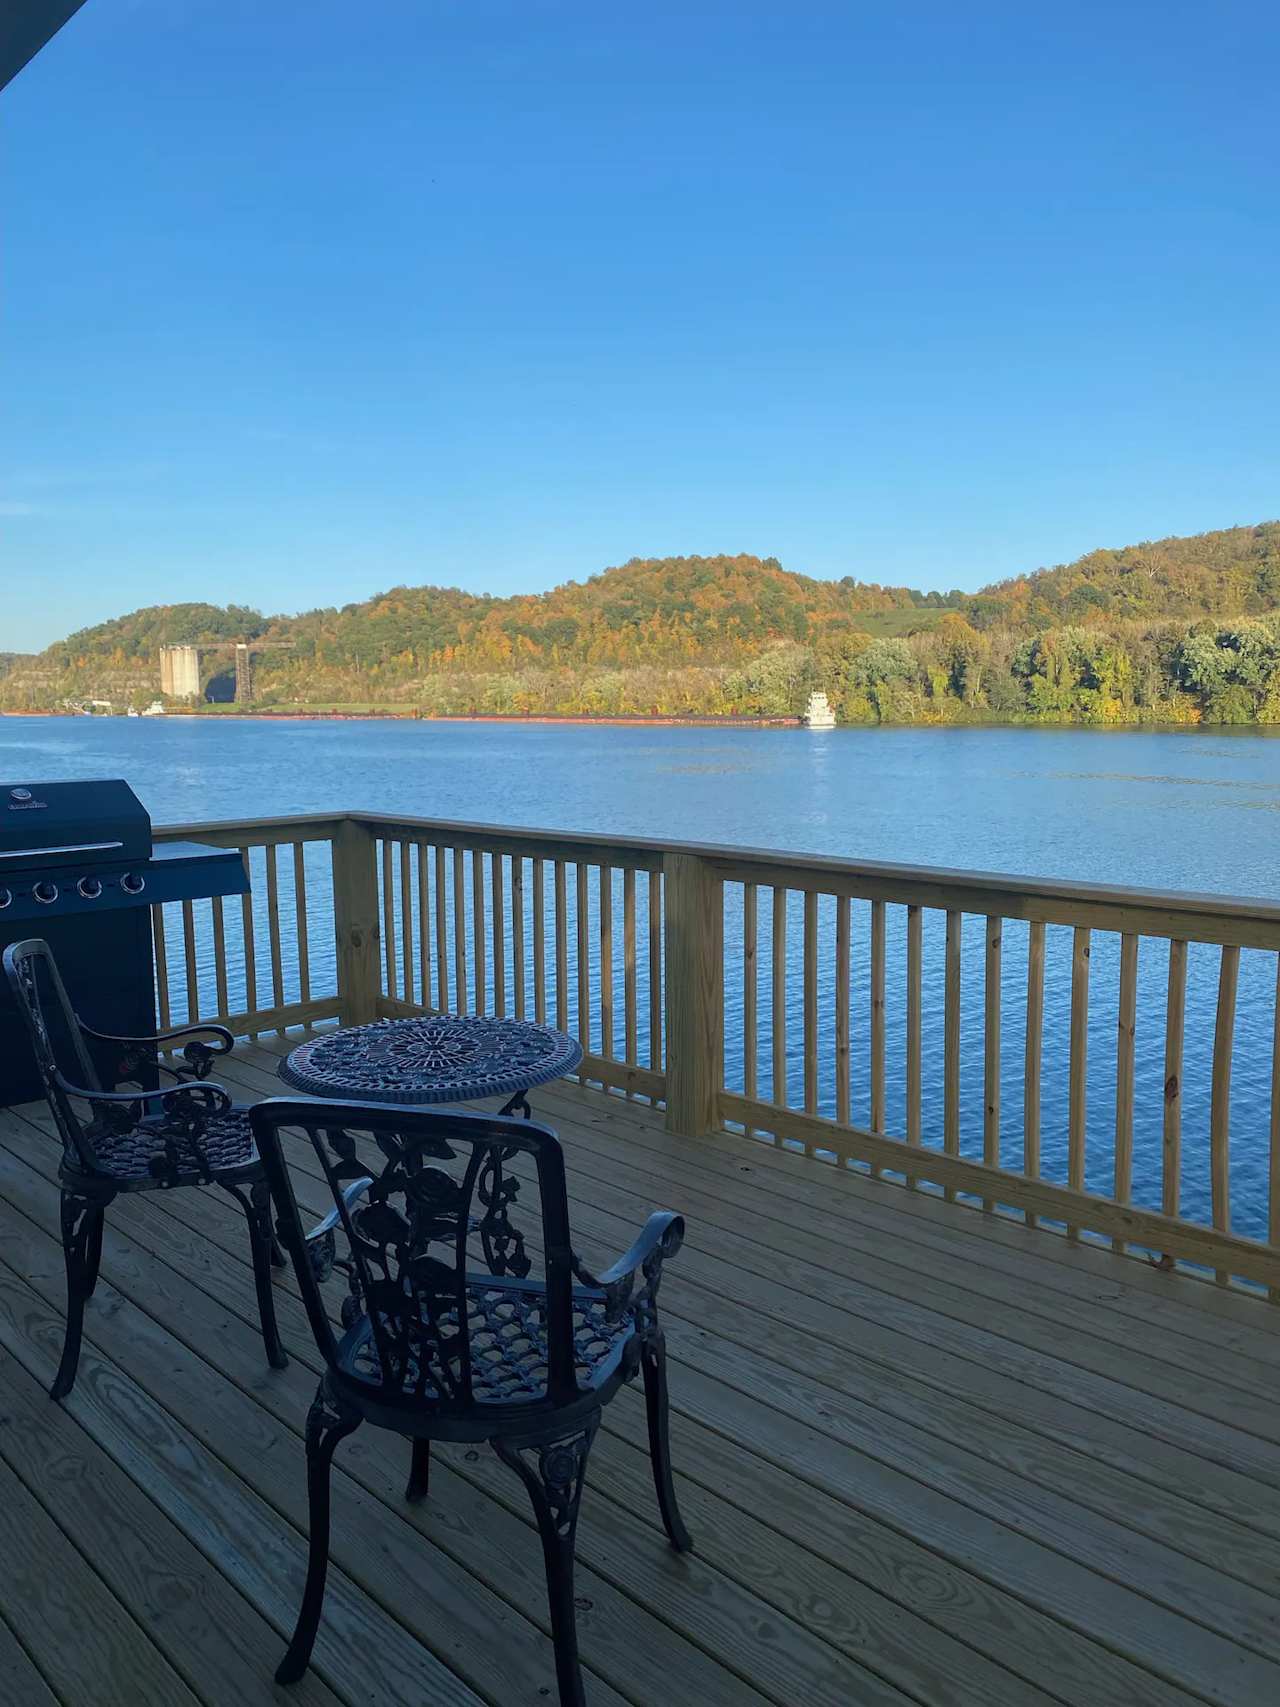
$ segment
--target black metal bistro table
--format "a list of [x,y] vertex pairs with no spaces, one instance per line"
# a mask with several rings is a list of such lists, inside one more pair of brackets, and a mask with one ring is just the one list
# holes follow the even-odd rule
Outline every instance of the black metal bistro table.
[[292,1088],[313,1096],[413,1105],[468,1101],[500,1096],[508,1098],[500,1113],[531,1116],[527,1090],[573,1071],[583,1058],[578,1041],[547,1026],[510,1018],[442,1015],[380,1021],[311,1038],[291,1051],[280,1064],[280,1075]]

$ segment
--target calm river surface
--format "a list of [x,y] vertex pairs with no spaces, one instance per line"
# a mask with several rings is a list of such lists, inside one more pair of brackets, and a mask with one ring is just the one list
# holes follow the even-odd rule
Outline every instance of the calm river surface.
[[[0,782],[123,775],[158,822],[360,808],[448,819],[751,845],[847,857],[1271,897],[1280,889],[1280,739],[1266,732],[1113,732],[1044,728],[780,730],[263,720],[0,718]],[[1262,1233],[1275,959],[1246,951],[1242,959],[1233,1098],[1233,1220],[1239,1230]],[[1188,994],[1184,1210],[1203,1214],[1207,1204],[1208,1064],[1216,983],[1216,952],[1192,949]],[[1144,943],[1139,990],[1135,1196],[1157,1204],[1166,953]],[[1090,1180],[1105,1188],[1114,1111],[1115,939],[1095,939],[1089,1085]],[[1064,971],[1070,932],[1051,930],[1046,998],[1044,1145],[1046,1172],[1060,1175],[1066,1113]],[[1009,1138],[1004,1160],[1019,1166],[1025,929],[1010,925],[1005,938],[1004,1104]],[[966,942],[964,1013],[965,1149],[981,1134],[981,921]],[[940,1122],[941,993],[939,921],[926,914],[925,1126]],[[889,1130],[901,1131],[901,926],[890,909],[888,1011]],[[741,1064],[741,1006],[729,967],[729,1083]],[[867,1074],[863,1044],[854,1036],[854,1119],[866,1119]],[[860,1017],[866,977],[865,925],[854,936],[854,1007]],[[762,1093],[768,1090],[768,1042],[761,1031]],[[799,1057],[792,1055],[791,1084],[799,1084]],[[834,1088],[823,1079],[824,1109]]]

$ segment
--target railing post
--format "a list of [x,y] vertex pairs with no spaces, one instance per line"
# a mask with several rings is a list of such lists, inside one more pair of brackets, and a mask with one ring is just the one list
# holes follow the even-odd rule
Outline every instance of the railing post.
[[719,1126],[719,1100],[723,1077],[723,882],[705,861],[693,855],[668,852],[663,855],[666,1030],[666,1129],[695,1137]]
[[343,1025],[367,1024],[375,1019],[379,980],[380,925],[375,836],[367,827],[349,817],[340,823],[332,839],[332,868],[336,948],[337,984]]

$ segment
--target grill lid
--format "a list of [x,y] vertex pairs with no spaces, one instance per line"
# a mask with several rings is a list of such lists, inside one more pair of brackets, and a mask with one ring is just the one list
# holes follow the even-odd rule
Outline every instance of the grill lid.
[[140,801],[123,780],[105,780],[14,783],[0,783],[0,871],[32,863],[51,865],[86,862],[145,861],[151,856],[151,819]]

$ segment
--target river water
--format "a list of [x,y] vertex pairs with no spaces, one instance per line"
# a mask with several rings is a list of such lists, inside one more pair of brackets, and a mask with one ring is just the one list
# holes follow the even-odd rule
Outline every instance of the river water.
[[[1280,882],[1280,739],[1266,731],[1090,731],[1045,727],[807,731],[224,718],[0,718],[0,781],[125,776],[158,823],[359,808],[445,819],[712,842],[1047,877],[1273,897]],[[1242,954],[1233,1084],[1232,1224],[1242,1232],[1263,1233],[1275,956]],[[1184,1103],[1184,1212],[1206,1214],[1209,1068],[1218,954],[1193,947],[1190,958]],[[1140,961],[1134,1196],[1158,1205],[1166,952],[1147,942]],[[1090,1186],[1107,1189],[1114,1115],[1117,939],[1094,935],[1089,1080]],[[1064,1178],[1068,932],[1049,930],[1042,1140],[1046,1173]],[[1005,930],[1003,1076],[1007,1165],[1020,1165],[1025,926]],[[983,927],[974,919],[966,925],[963,1057],[965,1151],[981,1153]],[[938,1128],[941,1106],[941,919],[925,914],[925,1133]],[[902,1131],[903,910],[890,908],[887,1004],[888,1130]],[[857,907],[854,930],[854,1120],[867,1119],[868,1071],[859,1026],[866,998],[866,919]],[[733,898],[729,902],[727,1078],[742,1074],[741,1006]],[[796,1023],[787,1049],[793,1096],[801,1078]],[[761,1015],[762,1095],[769,1091],[767,1019]],[[825,1049],[821,1104],[830,1113],[835,1090]]]

